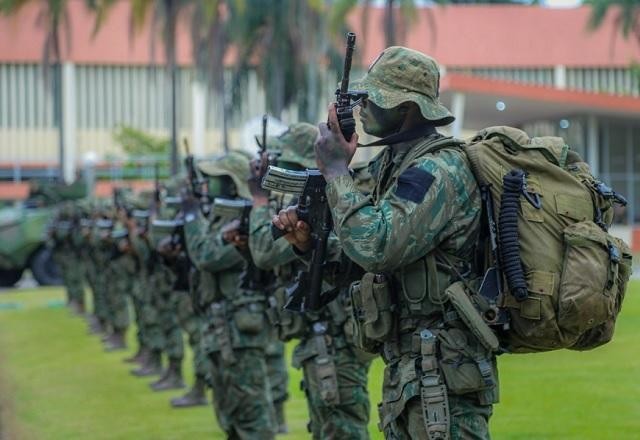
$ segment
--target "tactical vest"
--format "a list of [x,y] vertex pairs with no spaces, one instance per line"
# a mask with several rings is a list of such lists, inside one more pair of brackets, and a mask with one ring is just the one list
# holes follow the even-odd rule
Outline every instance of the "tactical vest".
[[[447,313],[447,301],[444,295],[445,289],[454,281],[454,274],[451,269],[442,266],[436,257],[438,251],[434,251],[407,265],[391,273],[379,274],[366,274],[360,282],[353,285],[351,297],[353,305],[355,326],[354,331],[359,346],[365,350],[374,352],[380,349],[382,343],[397,339],[403,334],[409,334],[417,328],[429,327],[443,320]],[[388,164],[390,151],[383,152],[382,162],[378,171],[377,184],[371,195],[373,202],[387,197],[394,187],[399,176],[419,158],[446,149],[459,150],[461,142],[452,138],[442,138],[434,139],[430,137],[421,143],[410,149],[396,166]],[[474,251],[475,234],[471,236],[468,247],[459,250],[458,256],[449,256],[459,266],[457,270],[464,273],[471,269],[469,265]]]

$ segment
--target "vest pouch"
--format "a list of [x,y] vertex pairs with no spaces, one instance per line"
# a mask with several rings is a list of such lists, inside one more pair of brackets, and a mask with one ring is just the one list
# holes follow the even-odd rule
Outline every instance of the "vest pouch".
[[380,344],[388,339],[393,328],[393,320],[391,294],[388,281],[384,275],[371,273],[366,273],[360,282],[353,283],[350,293],[352,308],[354,342],[357,347],[368,352],[376,352]]
[[279,339],[286,342],[294,338],[302,338],[307,332],[306,324],[303,313],[302,314],[283,309],[286,302],[286,289],[280,286],[269,299],[269,307],[267,311],[267,315],[272,326],[276,329],[278,338]]
[[[440,355],[440,367],[446,381],[448,390],[451,394],[458,395],[474,392],[480,392],[492,389],[497,389],[497,371],[491,351],[487,349],[469,332],[456,328],[452,328],[438,332]],[[491,400],[497,401],[497,391]]]
[[593,222],[587,221],[568,226],[564,231],[565,249],[564,264],[559,293],[558,310],[558,325],[567,335],[577,341],[569,348],[577,350],[588,350],[607,343],[612,337],[616,319],[621,307],[627,285],[632,269],[630,249],[623,241],[608,234]]
[[260,333],[265,327],[265,307],[264,303],[256,298],[245,297],[234,304],[234,309],[232,316],[237,329],[241,332],[254,335]]

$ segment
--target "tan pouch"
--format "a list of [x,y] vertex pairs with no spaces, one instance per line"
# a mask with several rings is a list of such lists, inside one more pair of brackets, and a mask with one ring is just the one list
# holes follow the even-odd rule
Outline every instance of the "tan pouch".
[[448,391],[456,395],[482,391],[497,387],[497,371],[492,353],[476,340],[472,334],[456,328],[452,328],[445,331],[439,331],[438,336],[440,343],[440,367],[447,384]]
[[235,305],[235,309],[232,315],[237,329],[241,332],[249,334],[258,334],[264,329],[265,325],[264,321],[266,316],[265,307],[262,302],[254,301],[248,301],[239,305]]
[[499,341],[494,333],[481,316],[471,301],[465,290],[464,284],[459,281],[446,288],[445,294],[462,320],[472,333],[485,348],[493,352],[497,351],[499,347]]
[[393,328],[393,320],[391,294],[388,282],[384,275],[370,273],[366,273],[360,282],[353,283],[350,293],[352,306],[352,316],[354,341],[357,347],[369,352],[375,352],[380,344],[388,339]]
[[589,221],[574,224],[567,227],[564,232],[565,246],[564,264],[558,299],[558,325],[569,336],[577,340],[570,348],[580,350],[591,349],[607,342],[611,339],[616,319],[621,307],[627,285],[632,269],[630,249],[624,242],[608,234],[593,222]]

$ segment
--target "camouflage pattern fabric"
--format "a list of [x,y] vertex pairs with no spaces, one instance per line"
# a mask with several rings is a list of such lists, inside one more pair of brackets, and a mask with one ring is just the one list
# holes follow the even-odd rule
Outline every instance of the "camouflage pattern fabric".
[[270,149],[272,148],[281,152],[278,161],[297,164],[304,168],[316,168],[316,164],[313,150],[315,141],[318,135],[318,130],[316,126],[308,123],[301,122],[301,123],[292,124],[285,132],[276,137],[272,137],[268,139],[267,144]]
[[[327,306],[320,313],[305,316],[283,310],[280,303],[275,312],[275,324],[279,334],[287,339],[294,337],[300,338],[300,343],[294,348],[294,367],[303,369],[304,380],[303,387],[306,394],[310,417],[309,427],[314,439],[341,438],[368,439],[369,408],[369,399],[367,387],[367,376],[370,362],[359,359],[350,346],[344,333],[342,318],[338,317],[340,313],[332,313]],[[273,205],[256,208],[252,211],[250,229],[250,247],[254,261],[264,269],[275,269],[278,276],[277,285],[290,285],[300,267],[300,263],[292,249],[284,239],[274,241],[271,232],[271,219],[277,208]],[[333,349],[331,356],[334,363],[340,404],[327,403],[321,395],[316,367],[314,360],[317,355],[311,335],[311,324],[321,319],[330,322],[331,335],[327,340],[332,342]]]
[[[448,400],[451,418],[450,440],[485,440],[490,438],[488,423],[492,413],[492,405],[482,405],[472,397],[450,396]],[[421,403],[419,398],[414,398],[407,403],[406,409],[399,418],[384,429],[385,439],[396,440],[427,439],[428,437],[423,420],[423,412]]]
[[[238,289],[240,275],[245,263],[243,258],[234,246],[223,242],[219,229],[229,220],[221,219],[210,223],[200,216],[195,220],[185,224],[185,233],[189,257],[200,272],[202,285],[207,287],[198,293],[200,303],[195,306],[206,313],[202,345],[211,360],[210,378],[213,390],[215,412],[221,427],[229,438],[270,439],[274,437],[276,428],[275,413],[267,373],[264,349],[268,341],[268,329],[263,311],[254,310],[249,317],[250,323],[256,326],[249,332],[240,327],[239,312],[248,311],[237,306],[245,294]],[[215,303],[224,305],[226,311],[214,317],[211,305]]]
[[[439,429],[448,430],[448,438],[489,438],[488,423],[492,404],[499,400],[495,357],[485,350],[459,319],[444,320],[444,315],[453,309],[442,293],[455,277],[453,269],[437,265],[438,255],[446,254],[462,272],[470,270],[480,229],[481,199],[480,192],[467,159],[452,140],[434,134],[401,145],[387,147],[370,163],[369,170],[375,184],[370,194],[361,194],[351,176],[340,176],[327,183],[327,195],[340,245],[347,256],[370,273],[384,273],[388,283],[375,288],[387,290],[381,298],[394,298],[393,321],[377,339],[382,342],[380,350],[386,365],[383,389],[383,401],[379,407],[380,425],[387,438],[427,438],[426,423],[436,423]],[[454,119],[438,100],[439,68],[434,60],[418,52],[397,46],[385,50],[371,66],[364,78],[352,86],[368,91],[370,101],[387,110],[407,101],[417,103],[424,117],[437,126],[449,123]],[[448,424],[432,417],[443,407],[422,396],[422,392],[447,399],[450,406]],[[445,385],[445,389],[433,385],[433,378]],[[369,296],[371,302],[382,301]],[[373,279],[369,274],[362,282]]]
[[108,323],[109,319],[109,309],[107,301],[109,281],[106,268],[109,262],[111,253],[110,249],[107,245],[101,238],[101,232],[98,228],[94,228],[92,232],[92,243],[95,266],[97,269],[95,273],[94,305],[94,313],[102,323]]
[[[400,270],[417,261],[437,248],[452,254],[463,261],[470,261],[479,226],[480,196],[477,185],[462,152],[452,149],[441,150],[436,154],[425,154],[414,157],[409,153],[396,153],[388,147],[369,167],[377,184],[371,195],[365,196],[357,190],[351,177],[344,176],[331,181],[326,190],[336,225],[336,231],[344,252],[354,261],[368,271],[391,273],[398,280]],[[420,396],[419,373],[415,372],[410,375],[403,375],[395,381],[385,380],[380,418],[385,431],[408,432],[424,428],[417,427],[418,420],[407,414],[408,402]],[[433,180],[420,201],[408,200],[398,188],[400,172],[412,167],[425,171]],[[403,288],[391,295],[399,299],[399,306],[396,311],[399,327],[409,331],[416,326],[415,311],[408,302],[411,298]],[[419,354],[404,355],[398,360],[387,354],[385,361],[394,368],[390,372],[412,372],[415,364],[420,359]],[[442,308],[428,299],[421,301],[419,313],[423,315],[426,326],[437,325]],[[497,388],[486,391],[484,383],[475,384],[478,394],[470,393],[472,399],[481,399],[484,408],[497,400]],[[398,346],[410,347],[411,333],[398,340]],[[464,419],[452,419],[451,432],[462,429],[454,423]],[[439,279],[450,279],[448,274],[438,274]],[[422,143],[427,145],[437,139],[428,139]],[[428,298],[442,292],[430,292]],[[420,417],[420,424],[424,426],[424,417]],[[488,431],[486,425],[478,432]],[[388,370],[384,378],[390,378]],[[446,378],[454,382],[457,378]]]
[[122,256],[118,259],[109,261],[105,269],[105,280],[108,284],[106,291],[106,297],[108,312],[108,320],[115,331],[124,330],[130,325],[130,318],[127,299],[131,284],[131,274],[129,270],[133,264],[132,258],[126,256]]
[[149,287],[151,288],[152,296],[151,301],[155,310],[157,311],[157,320],[162,337],[163,345],[163,350],[170,359],[181,360],[184,356],[184,346],[182,334],[180,326],[178,322],[177,310],[178,296],[173,290],[173,286],[175,281],[175,274],[163,264],[158,264],[150,275],[149,280]]
[[266,347],[265,352],[266,365],[271,394],[274,405],[281,404],[287,400],[289,396],[288,391],[289,379],[288,370],[285,359],[285,344],[272,336],[270,341]]
[[441,104],[438,98],[439,94],[440,71],[437,62],[433,59],[417,51],[403,47],[394,46],[385,49],[371,65],[365,77],[352,82],[350,86],[351,90],[362,90],[368,93],[368,99],[383,109],[390,109],[396,107],[404,102],[411,101],[418,105],[424,118],[432,122],[437,126],[450,124],[454,119],[448,109]]
[[213,398],[215,411],[219,424],[226,434],[228,439],[266,440],[275,438],[276,424],[275,415],[270,392],[264,350],[255,348],[246,348],[233,351],[237,361],[231,365],[222,360],[222,355],[218,352],[211,354],[212,370],[211,380],[213,391]]
[[193,353],[193,365],[195,376],[205,377],[210,371],[209,361],[202,347],[202,334],[203,318],[194,311],[192,304],[192,299],[188,292],[176,292],[177,300],[177,314],[178,322],[182,329],[188,335],[188,341]]
[[142,340],[143,345],[155,351],[161,351],[164,346],[164,339],[159,321],[159,315],[155,305],[152,299],[151,275],[160,263],[156,258],[150,247],[149,242],[145,239],[140,237],[136,237],[131,241],[139,261],[139,271],[135,282],[132,287],[132,296],[134,299],[134,304],[138,302],[138,307],[136,310],[136,320]]
[[252,198],[248,188],[247,180],[249,172],[249,163],[250,157],[247,152],[234,150],[217,159],[198,162],[198,168],[204,175],[213,177],[220,176],[230,176],[236,187],[238,197],[248,199]]
[[[341,401],[337,405],[327,404],[323,398],[315,369],[313,358],[309,358],[302,363],[304,379],[301,386],[305,393],[307,399],[310,417],[309,429],[314,439],[369,439],[368,426],[370,410],[369,397],[367,387],[367,378],[370,362],[358,359],[353,350],[348,346],[344,337],[333,337],[333,343],[342,347],[335,350],[332,357],[336,365],[338,385],[338,393]],[[308,351],[308,340],[303,340],[296,348],[297,353]]]

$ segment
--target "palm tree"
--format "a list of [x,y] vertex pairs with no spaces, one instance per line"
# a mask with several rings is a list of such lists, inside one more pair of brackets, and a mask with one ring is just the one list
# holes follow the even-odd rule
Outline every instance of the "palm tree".
[[590,29],[595,29],[601,26],[608,12],[612,9],[614,16],[614,22],[616,26],[625,39],[633,35],[640,43],[640,3],[636,0],[587,0],[586,3],[590,5],[592,9],[589,24]]
[[238,51],[238,63],[235,68],[233,89],[234,97],[238,96],[250,71],[255,70],[259,80],[265,90],[267,111],[276,117],[280,117],[284,109],[294,102],[298,103],[298,118],[307,121],[316,121],[318,117],[319,105],[318,99],[321,94],[321,86],[325,84],[326,74],[332,65],[339,57],[335,47],[328,35],[327,19],[332,2],[322,2],[315,0],[275,0],[268,2],[261,0],[247,0],[245,12],[236,18],[231,38]]
[[[66,32],[67,45],[70,45],[70,31],[67,6],[69,0],[0,0],[0,13],[9,16],[15,14],[29,3],[37,3],[40,7],[38,22],[42,23],[45,29],[45,39],[43,47],[42,62],[45,85],[52,90],[54,113],[54,123],[57,128],[58,134],[59,162],[59,176],[63,179],[64,173],[65,150],[63,124],[62,85],[61,44],[61,32],[63,27]],[[49,76],[51,71],[53,75]]]

